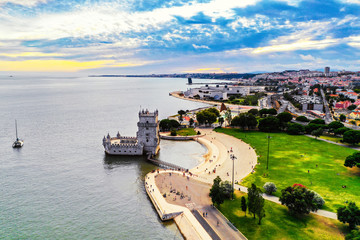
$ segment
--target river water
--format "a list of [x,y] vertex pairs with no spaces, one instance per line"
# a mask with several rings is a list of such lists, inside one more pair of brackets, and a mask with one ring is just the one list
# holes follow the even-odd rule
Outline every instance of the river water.
[[[138,112],[142,108],[147,108],[151,111],[158,109],[160,119],[176,114],[179,109],[187,110],[205,106],[202,104],[178,99],[168,96],[170,91],[187,89],[186,79],[69,77],[40,76],[36,77],[20,76],[0,76],[0,196],[0,239],[183,239],[174,222],[162,223],[146,194],[143,181],[145,174],[156,168],[142,157],[105,157],[102,145],[102,139],[108,132],[114,137],[118,130],[122,135],[135,136],[137,130]],[[204,147],[195,142],[178,142],[162,141],[159,158],[189,168],[195,166],[206,151]],[[11,145],[15,138],[14,118],[18,121],[19,137],[26,141],[22,149],[12,149]]]

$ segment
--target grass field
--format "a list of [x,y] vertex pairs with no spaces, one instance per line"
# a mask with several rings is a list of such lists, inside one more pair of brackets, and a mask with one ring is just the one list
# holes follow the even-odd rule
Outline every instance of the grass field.
[[184,128],[176,131],[177,135],[182,136],[188,136],[195,135],[198,133],[192,128]]
[[[215,130],[237,137],[250,144],[256,151],[259,156],[258,160],[260,164],[256,166],[255,174],[251,174],[242,181],[242,185],[249,187],[253,183],[262,188],[265,182],[274,182],[279,190],[274,195],[281,196],[281,190],[295,183],[300,183],[317,192],[324,198],[325,202],[323,209],[335,212],[338,207],[345,205],[345,201],[353,201],[360,205],[360,169],[356,167],[352,168],[347,168],[343,166],[345,158],[349,155],[355,152],[355,150],[311,138],[304,136],[299,136],[289,135],[285,133],[270,133],[269,169],[266,168],[268,144],[267,133],[254,131],[250,132],[243,132],[237,129],[222,129]],[[346,188],[341,187],[346,184]]]
[[336,220],[330,219],[312,214],[298,218],[290,215],[286,207],[269,201],[265,201],[265,212],[266,216],[262,219],[261,225],[258,225],[258,218],[255,219],[247,213],[247,218],[241,208],[241,202],[240,200],[241,196],[246,196],[246,194],[236,191],[236,200],[226,200],[221,206],[220,210],[249,240],[256,239],[299,239],[303,240],[322,239],[345,239],[341,232],[347,229],[345,225]]

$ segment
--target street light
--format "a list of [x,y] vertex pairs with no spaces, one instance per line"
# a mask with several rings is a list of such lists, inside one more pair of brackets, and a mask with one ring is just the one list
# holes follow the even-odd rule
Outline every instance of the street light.
[[232,175],[232,201],[234,198],[234,160],[237,159],[235,155],[233,154],[231,154],[230,157],[231,158],[233,162]]
[[267,136],[268,142],[268,146],[267,159],[267,165],[266,169],[268,170],[269,155],[269,151],[270,141],[270,137],[271,139],[270,135]]

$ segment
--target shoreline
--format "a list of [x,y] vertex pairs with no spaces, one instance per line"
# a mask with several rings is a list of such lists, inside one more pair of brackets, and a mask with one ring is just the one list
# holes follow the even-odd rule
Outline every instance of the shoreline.
[[[181,96],[178,94],[182,92],[180,91],[174,91],[169,93],[170,96],[184,100],[198,102],[214,106],[221,106],[223,102],[211,101],[198,99],[183,97],[185,96]],[[238,108],[240,113],[240,110],[247,110],[245,111],[252,109],[259,109],[259,106],[242,105],[238,105],[227,103],[223,103],[234,109]]]
[[[218,175],[224,181],[226,180],[231,182],[231,172],[233,163],[235,164],[234,179],[239,181],[253,171],[253,167],[257,164],[257,156],[255,151],[251,146],[237,138],[227,135],[215,132],[211,129],[201,129],[203,136],[197,137],[195,141],[204,146],[208,150],[203,156],[204,160],[199,164],[193,168],[188,173],[169,170],[160,170],[146,174],[145,186],[147,193],[159,215],[160,219],[164,220],[173,218],[180,232],[182,233],[185,239],[212,239],[195,217],[189,208],[174,204],[168,203],[161,193],[159,188],[155,183],[155,179],[159,174],[170,173],[181,175],[193,181],[198,181],[211,186],[214,178]],[[230,154],[234,154],[237,157],[234,162],[230,158]],[[241,239],[246,239],[243,235]]]

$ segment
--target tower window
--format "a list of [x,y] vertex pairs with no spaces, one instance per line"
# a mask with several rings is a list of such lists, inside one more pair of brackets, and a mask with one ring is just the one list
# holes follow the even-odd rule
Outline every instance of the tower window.
[[149,123],[147,120],[146,123]]
[[146,142],[149,142],[148,138],[147,140],[146,138]]

